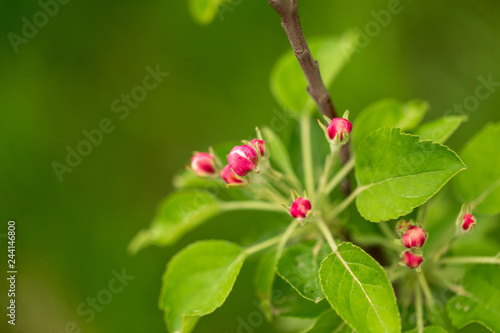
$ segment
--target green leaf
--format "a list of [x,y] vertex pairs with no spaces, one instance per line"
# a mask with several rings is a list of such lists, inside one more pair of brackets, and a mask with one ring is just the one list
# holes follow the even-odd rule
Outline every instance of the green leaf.
[[149,228],[150,229],[140,231],[131,242],[129,246],[129,252],[136,253],[143,248],[149,245],[153,245],[164,246],[173,244],[182,236],[221,211],[220,201],[206,191],[196,190],[189,190],[173,193],[167,196],[159,206],[158,210]]
[[355,120],[351,136],[354,149],[357,150],[367,135],[380,128],[385,127],[396,127],[400,128],[404,131],[414,128],[419,124],[429,107],[427,102],[420,100],[411,100],[404,104],[394,99],[383,99],[368,106],[363,110]]
[[268,321],[270,321],[272,317],[271,308],[272,294],[272,290],[275,279],[276,273],[276,263],[277,265],[276,251],[271,251],[266,253],[260,258],[255,274],[254,280],[254,284],[257,295],[260,300],[261,307]]
[[330,252],[329,247],[321,243],[309,242],[289,247],[282,255],[278,263],[278,274],[286,281],[301,295],[307,299],[317,303],[324,298],[320,283],[318,274],[321,263]]
[[358,332],[387,332],[401,332],[400,318],[393,289],[383,268],[369,255],[360,248],[350,243],[341,243],[338,248],[337,252],[330,254],[323,262],[319,273],[323,291],[332,307],[348,325]]
[[314,325],[303,333],[328,333],[332,332],[339,333],[349,333],[353,330],[332,310],[328,310],[321,314],[317,319]]
[[457,194],[467,202],[473,205],[478,213],[487,214],[495,214],[500,213],[500,156],[499,152],[500,142],[500,123],[489,124],[471,139],[462,150],[461,156],[469,169],[456,178],[454,186]]
[[455,297],[450,300],[447,305],[447,309],[454,326],[461,328],[473,322],[477,322],[482,324],[493,332],[500,332],[500,265],[476,265],[467,270],[463,279],[463,287],[466,291],[465,295]]
[[445,146],[428,141],[420,141],[418,136],[403,133],[397,128],[382,128],[367,136],[356,152],[356,159],[355,172],[358,183],[358,189],[360,193],[356,199],[356,204],[359,212],[367,220],[374,222],[391,220],[407,214],[425,202],[442,188],[446,182],[466,167],[455,153]]
[[[314,108],[314,102],[307,92],[308,84],[292,49],[281,56],[272,69],[270,84],[272,93],[279,104],[289,111],[300,114],[305,113],[310,113]],[[326,87],[330,85],[341,70],[349,60],[355,49],[356,39],[353,33],[348,32],[340,37],[316,38],[311,39],[309,46],[312,54],[318,62],[320,67],[322,77]]]
[[299,294],[286,282],[282,278],[278,277],[275,281],[272,292],[272,311],[273,315],[283,317],[310,318],[316,318],[325,311],[330,308],[329,304],[324,300],[317,303],[307,300]]
[[199,24],[206,25],[212,22],[216,15],[219,7],[223,3],[228,1],[226,0],[189,0],[188,5],[189,11],[193,19]]
[[163,278],[163,283],[159,303],[160,308],[164,310],[167,329],[171,332],[187,333],[191,331],[200,317],[209,314],[222,305],[232,289],[246,256],[244,251],[236,244],[224,241],[211,240],[193,243],[171,259]]
[[422,140],[428,140],[440,143],[446,142],[449,137],[457,130],[460,125],[468,119],[467,117],[463,116],[446,116],[448,117],[441,118],[431,122],[426,123],[417,128],[414,132],[414,134],[420,136]]

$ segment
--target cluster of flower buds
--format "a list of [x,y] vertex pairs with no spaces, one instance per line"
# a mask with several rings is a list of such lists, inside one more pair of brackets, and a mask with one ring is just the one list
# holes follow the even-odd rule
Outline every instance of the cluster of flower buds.
[[352,123],[348,119],[349,111],[346,111],[342,118],[338,118],[330,119],[324,115],[324,117],[328,124],[327,128],[318,118],[318,123],[323,130],[327,139],[332,147],[338,144],[342,145],[347,143],[349,139],[349,135],[352,129]]
[[260,164],[261,160],[266,156],[267,151],[266,144],[260,136],[260,131],[258,133],[259,138],[248,141],[243,141],[243,145],[233,147],[227,157],[228,164],[222,168],[222,165],[210,148],[210,153],[200,152],[196,152],[191,159],[191,170],[200,177],[216,176],[218,173],[226,183],[228,187],[245,187],[249,182],[247,175],[251,172],[259,172]]
[[410,268],[414,269],[419,267],[423,261],[422,255],[420,249],[424,244],[428,236],[425,231],[420,225],[416,224],[411,221],[403,221],[398,222],[396,229],[402,238],[395,240],[396,243],[405,247],[409,249],[402,253],[402,262]]

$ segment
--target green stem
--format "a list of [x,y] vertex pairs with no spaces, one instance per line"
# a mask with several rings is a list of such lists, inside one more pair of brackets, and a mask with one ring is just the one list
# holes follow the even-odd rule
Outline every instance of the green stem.
[[416,301],[416,305],[417,323],[417,327],[418,333],[423,333],[424,325],[423,317],[422,296],[420,288],[419,288],[418,284],[415,285]]
[[364,187],[358,187],[356,190],[351,193],[348,197],[332,210],[328,217],[329,220],[334,218],[338,216],[343,210],[347,208],[352,201],[366,188]]
[[351,158],[335,175],[327,184],[324,193],[325,196],[329,194],[348,174],[354,167],[355,163],[355,159]]
[[446,257],[448,258],[444,258],[439,261],[440,264],[474,264],[478,263],[483,264],[500,264],[500,258],[494,257]]
[[317,192],[320,197],[324,197],[324,190],[327,184],[333,165],[334,158],[337,151],[337,149],[331,147],[330,152],[327,156],[325,160],[323,171],[322,176],[321,174],[319,185],[318,192]]
[[279,243],[283,236],[279,235],[262,242],[249,247],[245,249],[246,254],[249,255],[255,253]]
[[301,117],[301,136],[302,156],[306,189],[310,197],[314,197],[314,182],[313,161],[311,141],[311,126],[309,118],[306,114]]
[[429,308],[432,309],[434,308],[435,304],[433,296],[426,279],[423,273],[417,273],[419,282],[427,302]]
[[333,252],[337,252],[337,246],[332,234],[331,233],[323,218],[321,216],[317,221],[317,226],[320,231],[327,241]]
[[396,239],[399,238],[394,231],[390,228],[389,227],[387,223],[389,222],[379,222],[381,223],[377,223],[377,224],[384,235],[390,240]]
[[276,256],[276,258],[280,258],[286,244],[291,235],[295,230],[298,227],[299,223],[297,220],[293,220],[293,221],[287,228],[283,234],[278,245]]
[[263,201],[227,201],[229,202],[224,202],[220,204],[221,208],[226,211],[243,210],[258,210],[262,211],[281,212],[286,213],[286,211],[280,206],[276,204]]

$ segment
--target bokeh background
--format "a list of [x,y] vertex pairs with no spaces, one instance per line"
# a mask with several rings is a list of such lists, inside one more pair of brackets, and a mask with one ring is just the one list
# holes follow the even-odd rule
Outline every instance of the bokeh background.
[[[0,5],[0,192],[2,272],[6,266],[5,235],[9,218],[17,221],[18,324],[11,332],[71,332],[66,323],[75,322],[82,332],[165,332],[162,314],[157,308],[160,279],[169,258],[191,241],[202,238],[222,238],[239,241],[246,232],[259,226],[258,215],[239,213],[223,215],[190,234],[172,248],[149,248],[131,258],[126,251],[127,244],[136,232],[149,224],[159,200],[172,190],[171,177],[189,161],[192,150],[204,150],[210,144],[247,137],[256,125],[268,124],[274,115],[271,110],[279,108],[269,91],[269,73],[274,62],[289,46],[277,16],[264,0],[234,1],[233,11],[227,11],[208,26],[199,26],[191,19],[185,1],[121,1],[74,0],[60,6],[58,13],[15,51],[8,38],[10,31],[20,36],[24,17],[30,20],[41,8],[37,1],[2,1]],[[419,98],[429,101],[432,108],[426,119],[437,118],[475,92],[479,75],[500,82],[500,2],[496,0],[472,1],[465,0],[423,1],[401,0],[402,10],[351,61],[332,86],[333,98],[339,110],[350,109],[354,118],[365,105],[382,98],[394,97],[404,100]],[[335,35],[355,26],[363,31],[367,23],[374,20],[371,12],[387,9],[388,1],[361,1],[301,0],[300,13],[306,36]],[[236,332],[241,319],[256,310],[251,278],[254,263],[245,266],[233,292],[224,306],[213,314],[201,319],[195,332]],[[84,138],[82,131],[96,129],[103,118],[111,119],[115,127],[71,173],[65,173],[61,183],[53,172],[52,162],[65,163],[67,145],[73,148]],[[112,102],[142,82],[148,67],[158,66],[171,74],[122,120],[111,108]],[[487,122],[500,120],[500,91],[495,91],[474,110],[465,112],[471,118],[448,142],[456,150],[477,130]],[[75,311],[81,303],[96,296],[122,268],[135,277],[89,324]],[[254,332],[272,332],[271,328],[265,324]],[[5,292],[1,293],[1,307],[6,306]],[[1,330],[7,326],[2,314]]]

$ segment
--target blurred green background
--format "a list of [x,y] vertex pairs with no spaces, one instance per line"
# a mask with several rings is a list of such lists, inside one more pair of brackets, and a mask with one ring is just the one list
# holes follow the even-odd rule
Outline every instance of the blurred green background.
[[[138,230],[147,226],[160,199],[172,189],[171,176],[188,161],[193,150],[205,150],[208,145],[249,136],[256,125],[269,124],[278,106],[269,92],[269,73],[274,62],[289,46],[277,16],[264,0],[234,1],[235,5],[207,27],[199,26],[190,18],[185,1],[75,1],[60,6],[59,11],[15,52],[8,38],[10,31],[20,36],[24,17],[31,21],[41,7],[37,1],[0,1],[0,109],[1,249],[5,253],[5,235],[9,218],[17,221],[18,323],[12,332],[72,332],[72,321],[84,332],[164,332],[165,328],[157,303],[161,275],[169,258],[191,241],[201,238],[220,238],[240,241],[243,235],[267,221],[256,221],[258,216],[241,213],[221,216],[192,233],[172,248],[150,248],[133,257],[126,255],[127,244]],[[494,0],[473,2],[465,0],[427,1],[403,1],[402,9],[352,60],[332,86],[333,98],[339,110],[350,109],[353,118],[369,103],[384,97],[394,97],[404,100],[419,98],[429,101],[432,108],[426,119],[436,119],[474,93],[481,76],[500,82],[500,1]],[[367,23],[374,20],[371,12],[387,9],[387,1],[355,1],[301,0],[300,13],[306,36],[333,35],[358,26],[363,32]],[[194,332],[238,332],[239,317],[246,319],[255,309],[251,277],[255,264],[246,264],[233,292],[224,306],[213,314],[201,319]],[[110,118],[115,127],[71,173],[65,173],[61,183],[53,171],[52,162],[65,163],[67,145],[74,149],[84,137],[82,131],[96,129],[103,118]],[[500,121],[500,92],[495,91],[468,114],[471,118],[448,142],[452,148],[459,149],[469,136],[489,121]],[[123,120],[110,108],[113,101],[142,83],[148,67],[171,73]],[[87,323],[77,312],[78,305],[107,288],[115,269],[136,277]],[[271,332],[271,328],[264,324],[253,332]],[[1,267],[5,269],[6,255],[2,254]],[[7,304],[2,291],[1,306]],[[0,327],[7,326],[3,318]]]

